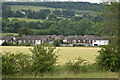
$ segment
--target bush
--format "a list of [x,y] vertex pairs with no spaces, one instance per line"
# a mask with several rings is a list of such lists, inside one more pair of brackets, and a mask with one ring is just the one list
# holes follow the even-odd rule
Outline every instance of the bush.
[[4,43],[3,41],[2,46],[9,46],[9,43],[5,42]]
[[74,60],[75,61],[70,61],[66,63],[68,71],[78,74],[81,72],[86,72],[87,70],[85,66],[86,66],[86,60],[84,60],[80,58],[79,57],[76,61]]
[[33,72],[35,72],[35,77],[40,73],[41,75],[42,77],[45,72],[52,72],[54,70],[56,61],[57,61],[57,57],[59,56],[56,56],[54,51],[55,49],[55,47],[51,47],[50,44],[39,44],[41,45],[37,45],[33,47],[34,48],[29,50],[31,51],[33,56],[32,55],[33,63]]
[[120,70],[120,58],[119,54],[117,50],[117,48],[113,48],[116,46],[113,46],[109,44],[109,45],[106,46],[102,48],[99,52],[99,57],[98,55],[96,62],[97,60],[97,63],[101,69],[109,71],[114,71],[112,72]]
[[57,40],[53,40],[53,45],[56,46],[60,46],[61,42],[60,40],[56,39]]
[[26,46],[31,46],[31,44],[26,42],[27,43],[23,43],[19,45]]
[[29,71],[30,69],[29,70],[30,64],[31,60],[30,62],[30,56],[26,54],[20,53],[13,53],[5,52],[7,53],[3,53],[2,56],[2,75],[13,75],[20,72],[23,73],[25,73]]

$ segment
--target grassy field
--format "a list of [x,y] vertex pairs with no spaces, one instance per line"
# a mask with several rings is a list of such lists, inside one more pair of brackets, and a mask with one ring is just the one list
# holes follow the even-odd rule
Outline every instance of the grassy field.
[[[14,5],[10,6],[10,7],[12,11],[17,11],[23,9],[27,9],[25,10],[30,9],[34,11],[37,11],[45,9],[50,9],[52,11],[56,10],[55,9],[55,8],[44,7],[40,6],[29,6],[17,5]],[[57,9],[61,10],[63,9],[58,8]]]
[[33,19],[21,18],[8,18],[10,21],[14,19],[17,19],[22,21],[33,22],[31,21],[35,22],[40,21],[41,22],[45,20],[37,19]]
[[[58,59],[59,64],[63,64],[68,60],[75,59],[79,57],[80,57],[87,60],[91,62],[94,62],[97,54],[97,51],[101,49],[102,48],[96,47],[57,47],[56,51],[57,50],[58,51],[59,49],[59,53],[56,54],[59,55],[59,61]],[[64,72],[63,73],[59,72],[58,73],[54,72],[52,76],[49,74],[45,74],[44,77],[42,77],[39,75],[38,74],[37,78],[118,78],[118,73],[116,72],[109,72],[97,71],[99,72],[85,73],[75,74]],[[7,52],[21,52],[27,54],[31,54],[31,51],[30,53],[29,48],[33,48],[31,47],[15,46],[1,46],[1,51],[2,53]],[[13,76],[3,76],[5,79],[5,77],[7,78],[11,77],[10,78],[12,77],[19,78],[23,77],[21,78],[34,78],[34,76],[32,75],[27,74],[25,75],[21,75],[20,77],[19,73],[17,76],[17,74]]]
[[[92,73],[82,73],[74,75],[75,74],[68,73],[64,73],[58,74],[60,73],[55,73],[51,76],[50,74],[46,74],[42,77],[39,75],[35,78],[118,78],[118,73],[116,72],[94,72]],[[12,78],[10,77],[15,78],[34,78],[34,76],[26,74],[27,75],[22,75],[21,77],[18,73],[18,75],[10,76],[12,75],[8,76],[2,76],[5,78]]]
[[18,33],[2,33],[3,38],[5,36],[18,36]]
[[[60,52],[56,54],[59,55],[59,59],[58,62],[59,64],[63,64],[69,60],[72,60],[77,58],[80,57],[89,61],[92,63],[95,62],[96,54],[97,56],[97,51],[101,49],[102,48],[96,47],[57,47],[57,49],[56,50]],[[2,53],[5,52],[19,52],[27,54],[31,54],[31,51],[30,53],[29,48],[33,48],[32,47],[28,47],[18,46],[20,47],[16,46],[17,47],[13,46],[2,46],[1,49],[2,49]]]

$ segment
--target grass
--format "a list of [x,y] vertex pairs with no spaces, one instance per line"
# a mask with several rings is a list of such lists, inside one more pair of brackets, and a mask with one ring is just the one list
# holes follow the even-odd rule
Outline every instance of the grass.
[[40,21],[41,22],[45,20],[37,19],[33,19],[21,18],[8,18],[11,22],[13,19],[17,19],[22,21],[33,22],[31,21],[35,22]]
[[[56,51],[57,50],[59,50],[59,53],[56,54],[60,55],[59,58],[59,64],[63,64],[64,63],[69,59],[75,59],[79,57],[80,57],[84,59],[91,61],[89,62],[94,62],[97,54],[97,51],[101,49],[102,48],[96,47],[57,47]],[[45,73],[43,77],[42,77],[39,75],[35,78],[118,78],[118,73],[116,72],[109,72],[101,71],[85,72],[80,72],[79,74],[75,74],[68,72],[58,71],[57,73],[56,71],[52,74],[54,75],[48,74],[50,73]],[[33,48],[33,47],[17,46],[1,46],[1,50],[2,54],[4,52],[19,52],[27,54],[31,54],[31,51],[30,53],[29,48]],[[22,78],[20,77],[25,78],[34,78],[34,73],[33,75],[31,74],[26,74],[22,75],[18,73],[18,74],[13,75],[9,75],[5,76],[3,74],[3,78]]]
[[5,36],[18,36],[18,33],[2,33],[3,38]]
[[[17,5],[14,5],[10,6],[10,7],[12,11],[17,11],[23,9],[27,9],[25,10],[30,9],[34,11],[37,11],[45,9],[50,9],[52,11],[56,10],[55,9],[55,8],[44,7],[40,6],[29,6]],[[63,9],[58,8],[57,9],[61,10]]]
[[[95,61],[96,55],[97,55],[97,51],[101,49],[102,48],[96,47],[57,47],[57,52],[59,49],[59,53],[56,54],[59,55],[58,60],[59,58],[58,62],[59,64],[63,64],[69,60],[71,60],[72,58],[72,60],[77,58],[80,57],[89,61],[92,63],[96,62]],[[14,52],[14,53],[18,52],[27,54],[31,54],[31,51],[30,53],[29,48],[33,48],[32,47],[28,47],[18,46],[1,46],[2,52],[2,53],[5,52]]]
[[[53,75],[47,74],[46,74],[42,77],[39,75],[36,77],[37,78],[118,78],[118,73],[116,72],[98,72],[88,73],[84,73],[76,74],[68,73],[64,72],[66,73],[53,73]],[[33,75],[25,74],[27,75],[23,75],[19,76],[21,75],[19,74],[15,75],[5,76],[2,77],[5,78],[12,78],[10,77],[14,78],[36,78],[34,76]]]

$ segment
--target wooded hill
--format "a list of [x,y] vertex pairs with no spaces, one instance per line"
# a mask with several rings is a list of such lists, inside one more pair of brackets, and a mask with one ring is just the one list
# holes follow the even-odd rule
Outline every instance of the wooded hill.
[[[103,4],[94,4],[86,2],[47,2],[38,2],[40,3],[32,2],[33,3],[27,2],[26,3],[20,2],[6,2],[4,3],[3,4],[3,19],[2,24],[3,22],[2,29],[3,33],[19,33],[19,35],[107,35],[107,32],[105,32],[105,34],[101,32],[101,28],[99,25],[99,21],[102,19],[100,18],[99,17],[99,13],[103,8]],[[36,9],[38,10],[34,10],[34,8]],[[29,7],[29,8],[26,7],[30,6]]]

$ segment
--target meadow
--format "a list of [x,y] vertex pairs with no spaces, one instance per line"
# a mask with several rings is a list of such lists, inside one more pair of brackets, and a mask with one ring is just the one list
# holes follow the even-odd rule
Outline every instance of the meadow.
[[[59,52],[55,54],[58,55],[59,55],[58,64],[62,66],[65,63],[69,60],[73,60],[79,58],[77,57],[82,57],[80,58],[87,60],[92,63],[94,63],[97,55],[98,55],[97,51],[98,51],[102,48],[98,47],[57,47],[56,49],[56,53],[57,51]],[[116,78],[118,77],[118,73],[117,72],[113,72],[99,71],[95,72],[97,71],[94,72],[94,70],[91,74],[91,72],[83,73],[83,72],[79,74],[74,74],[66,72],[62,72],[62,71],[60,72],[54,72],[52,76],[50,75],[52,74],[47,73],[42,77],[38,75],[37,78]],[[31,51],[30,53],[29,48],[33,48],[33,47],[17,46],[1,46],[1,51],[2,53],[7,52],[16,53],[20,52],[19,53],[31,54]],[[3,76],[5,79],[5,77],[7,78],[11,77],[20,78],[20,77],[25,78],[34,78],[34,76],[28,74],[24,75],[20,76],[22,75],[17,74],[15,75],[7,76]],[[64,70],[64,67],[63,68]]]
[[37,19],[33,19],[21,18],[8,18],[11,22],[13,19],[17,19],[21,21],[33,22],[37,22],[38,21],[43,22],[45,20]]
[[[17,5],[12,5],[14,6],[11,5],[10,7],[12,11],[17,11],[23,9],[27,9],[25,10],[30,9],[34,11],[37,11],[45,9],[51,9],[49,10],[54,11],[56,9],[54,8],[47,7],[37,6],[29,6]],[[57,8],[57,9],[62,10],[61,8]]]
[[[57,46],[56,51],[57,52],[59,53],[56,53],[59,57],[58,58],[58,62],[59,64],[63,64],[67,62],[68,60],[72,60],[76,59],[80,57],[83,59],[87,60],[92,63],[94,63],[97,55],[98,53],[96,52],[102,48],[96,47],[58,47]],[[33,48],[31,47],[17,46],[3,46],[1,47],[2,53],[7,52],[19,53],[18,52],[20,53],[31,54],[31,51],[30,53],[29,48]]]

